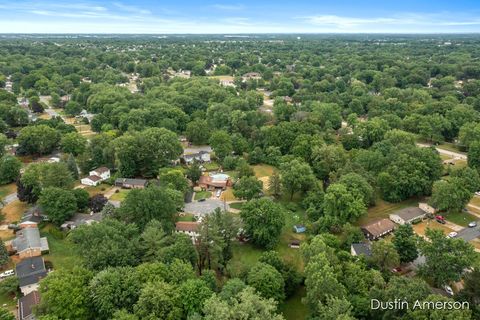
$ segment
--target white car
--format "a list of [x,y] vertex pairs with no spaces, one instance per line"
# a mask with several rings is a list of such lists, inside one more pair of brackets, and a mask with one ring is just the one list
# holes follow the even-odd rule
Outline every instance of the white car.
[[7,270],[1,273],[0,274],[0,278],[5,278],[11,276],[13,276],[15,274],[14,270]]
[[447,237],[449,238],[453,238],[457,236],[459,234],[456,232],[450,232]]
[[453,296],[454,294],[454,293],[451,287],[447,285],[444,285],[443,288],[448,295]]
[[476,196],[480,196],[480,191],[478,191],[476,192],[475,193]]

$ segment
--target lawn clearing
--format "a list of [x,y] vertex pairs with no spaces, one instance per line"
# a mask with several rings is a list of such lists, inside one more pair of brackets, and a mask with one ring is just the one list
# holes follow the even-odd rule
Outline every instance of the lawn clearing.
[[297,290],[294,295],[289,298],[283,303],[279,305],[279,311],[282,313],[286,320],[302,320],[307,318],[308,312],[307,306],[301,302],[302,298],[306,296],[306,290],[304,286],[300,286]]
[[229,207],[233,209],[241,210],[243,206],[246,203],[244,202],[234,202],[229,204]]
[[193,214],[187,213],[183,213],[178,215],[178,221],[183,221],[192,222],[196,221],[195,216]]
[[426,229],[428,228],[436,230],[440,230],[446,235],[453,231],[453,230],[438,222],[434,220],[427,219],[420,223],[412,225],[413,228],[415,232],[419,235],[424,236],[425,234]]
[[98,194],[105,194],[108,190],[112,188],[112,186],[103,183],[97,186],[89,186],[84,188],[89,194],[90,197],[94,196]]
[[256,177],[258,178],[263,177],[270,177],[274,172],[276,170],[275,167],[269,165],[263,164],[262,165],[258,165],[252,166],[253,169]]
[[458,153],[462,153],[464,154],[455,144],[447,142],[444,142],[435,147],[437,147],[437,148]]
[[67,239],[60,236],[62,233],[55,229],[54,225],[46,225],[41,231],[41,235],[47,237],[49,245],[50,253],[43,256],[45,260],[51,262],[54,269],[70,270],[77,266],[82,265],[82,261],[80,256],[78,256],[75,252],[74,244],[68,241]]
[[465,227],[467,227],[469,223],[478,220],[478,218],[473,215],[470,214],[462,211],[463,212],[457,212],[445,214],[445,218],[449,221],[458,225]]
[[214,162],[209,162],[211,163],[204,163],[203,166],[207,171],[215,171],[219,170],[220,167],[218,163]]
[[115,192],[110,198],[109,200],[117,201],[121,201],[125,200],[126,197],[130,190],[124,189],[120,189],[119,192]]
[[12,223],[16,222],[20,220],[24,212],[30,207],[26,202],[22,202],[18,200],[15,200],[4,207],[2,210],[5,219],[4,222],[5,224]]
[[16,192],[16,184],[14,183],[9,184],[0,186],[0,200],[4,198],[4,197],[8,195]]
[[358,226],[365,225],[383,218],[389,218],[389,214],[407,207],[417,207],[420,199],[414,198],[415,199],[410,199],[397,203],[392,203],[385,201],[381,199],[377,199],[376,205],[368,209],[367,214],[362,217],[354,224]]
[[209,191],[200,191],[195,193],[194,200],[206,199],[211,197],[212,195],[213,194]]

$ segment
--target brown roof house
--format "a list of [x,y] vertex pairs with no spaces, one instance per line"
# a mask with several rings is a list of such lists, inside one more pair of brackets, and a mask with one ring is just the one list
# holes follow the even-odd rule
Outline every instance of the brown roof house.
[[33,313],[33,307],[39,304],[40,300],[40,297],[38,291],[33,291],[28,294],[22,297],[18,300],[18,315],[17,319],[22,320],[32,320],[36,319],[35,315]]
[[381,219],[381,220],[371,223],[361,228],[363,232],[367,239],[371,240],[375,240],[380,238],[390,233],[395,229],[395,225],[391,220],[387,219]]
[[211,190],[217,189],[221,189],[225,190],[227,186],[232,186],[232,182],[229,175],[221,173],[216,173],[218,174],[213,174],[205,175],[201,176],[198,182],[198,184],[201,188]]
[[181,233],[183,233],[187,235],[191,238],[193,243],[195,243],[198,236],[199,236],[199,231],[200,225],[198,222],[178,221],[180,222],[176,222],[176,227],[175,225],[176,232]]
[[427,213],[418,207],[408,207],[393,213],[389,215],[390,220],[391,220],[396,223],[401,225],[414,223],[416,221],[420,221],[424,219]]

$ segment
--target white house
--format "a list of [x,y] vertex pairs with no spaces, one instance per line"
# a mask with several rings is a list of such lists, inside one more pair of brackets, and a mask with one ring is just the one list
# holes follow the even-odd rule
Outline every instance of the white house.
[[101,183],[102,180],[101,177],[100,177],[96,175],[91,175],[87,177],[81,179],[81,183],[84,185],[91,186],[96,186]]
[[194,162],[195,160],[201,163],[208,162],[210,162],[211,161],[210,152],[204,151],[198,151],[200,152],[189,154],[184,154],[183,157],[182,157],[186,164],[190,164]]
[[409,207],[400,210],[389,215],[390,220],[391,220],[396,223],[401,225],[406,224],[415,223],[415,221],[420,221],[424,219],[426,215],[426,212],[417,207]]
[[109,179],[111,175],[110,173],[110,169],[109,169],[106,167],[101,167],[89,172],[89,175],[93,176],[94,175],[99,176],[102,180],[103,181]]
[[199,224],[198,222],[178,221],[180,222],[176,222],[176,232],[181,233],[187,234],[192,240],[193,243],[195,243],[197,238],[199,235]]

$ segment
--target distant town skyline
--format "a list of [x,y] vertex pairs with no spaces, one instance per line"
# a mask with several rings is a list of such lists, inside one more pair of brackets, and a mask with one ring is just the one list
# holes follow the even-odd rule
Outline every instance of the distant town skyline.
[[324,1],[317,3],[302,0],[294,1],[220,1],[152,1],[148,0],[90,1],[80,1],[76,2],[44,0],[34,1],[0,1],[0,33],[83,33],[166,34],[177,33],[206,34],[243,33],[476,33],[480,32],[480,2],[465,0],[453,1],[415,1],[411,0],[399,1],[358,1],[350,0]]

